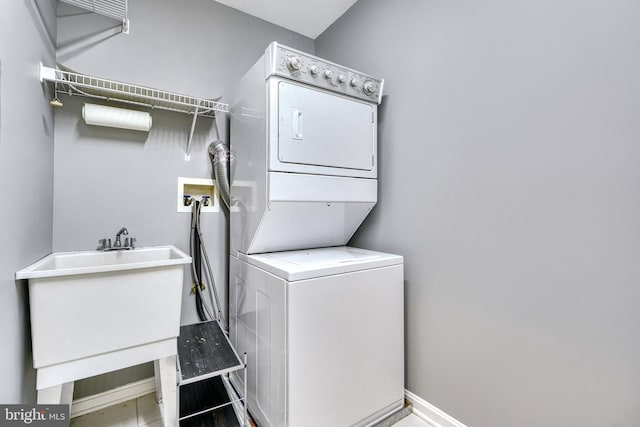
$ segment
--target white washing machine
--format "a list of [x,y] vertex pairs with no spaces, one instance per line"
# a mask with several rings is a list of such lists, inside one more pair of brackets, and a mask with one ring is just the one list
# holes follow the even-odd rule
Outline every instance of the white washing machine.
[[[229,310],[230,338],[237,351],[248,353],[248,408],[260,427],[343,426],[368,425],[402,407],[404,394],[403,351],[403,257],[344,247],[377,202],[377,109],[384,81],[274,42],[223,100],[230,105],[231,180]],[[236,390],[243,390],[243,379],[237,375],[230,375]],[[227,133],[226,123],[219,122],[221,133]]]
[[[249,409],[259,426],[291,426],[318,427],[362,426],[371,424],[402,407],[404,394],[403,309],[403,258],[399,256],[347,247],[333,247],[232,257],[230,267],[230,298],[233,309],[230,318],[231,339],[239,351],[248,353],[248,383]],[[242,390],[242,376],[236,374],[231,379]]]

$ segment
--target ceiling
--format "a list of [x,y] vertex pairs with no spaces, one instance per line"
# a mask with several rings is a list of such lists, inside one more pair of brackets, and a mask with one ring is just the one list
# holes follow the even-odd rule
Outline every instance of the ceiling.
[[280,26],[308,37],[314,39],[318,36],[334,22],[358,0],[324,0],[311,2],[307,0],[215,0],[220,3]]

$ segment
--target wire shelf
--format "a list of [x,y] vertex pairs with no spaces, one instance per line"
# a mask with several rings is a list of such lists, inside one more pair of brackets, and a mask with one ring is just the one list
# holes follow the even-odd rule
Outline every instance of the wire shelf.
[[229,112],[229,105],[214,100],[195,97],[132,84],[105,79],[86,75],[66,70],[54,69],[41,65],[40,74],[40,79],[55,82],[57,92],[95,98],[112,101],[117,101],[142,106],[207,117],[214,117],[216,111],[223,112]]
[[86,10],[119,20],[126,20],[128,15],[128,0],[61,0],[62,2],[67,3]]

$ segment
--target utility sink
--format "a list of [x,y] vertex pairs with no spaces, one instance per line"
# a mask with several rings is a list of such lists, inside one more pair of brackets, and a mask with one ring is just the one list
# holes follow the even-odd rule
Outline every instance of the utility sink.
[[156,246],[129,250],[104,252],[98,251],[64,252],[53,253],[15,274],[17,279],[28,279],[34,368],[38,369],[37,389],[42,389],[50,386],[168,356],[175,353],[175,339],[179,334],[184,265],[191,263],[191,258],[175,246]]

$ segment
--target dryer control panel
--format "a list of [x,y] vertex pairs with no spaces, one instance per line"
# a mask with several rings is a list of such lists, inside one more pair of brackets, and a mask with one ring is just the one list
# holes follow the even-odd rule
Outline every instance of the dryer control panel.
[[314,56],[273,42],[267,49],[267,60],[266,78],[273,75],[277,75],[314,86],[379,104],[381,100],[384,81]]

